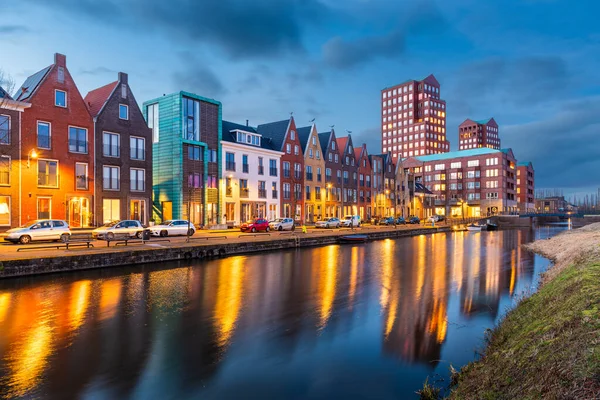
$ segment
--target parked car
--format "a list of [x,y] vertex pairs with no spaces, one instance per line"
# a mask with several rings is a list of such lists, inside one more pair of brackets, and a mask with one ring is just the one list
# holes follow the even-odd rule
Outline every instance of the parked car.
[[115,236],[115,234],[129,234],[130,237],[142,238],[142,233],[144,229],[140,221],[136,220],[123,220],[121,221],[113,221],[109,222],[98,228],[92,231],[92,237],[99,240],[113,239]]
[[392,217],[385,217],[381,219],[380,219],[378,223],[380,225],[393,225],[394,223],[394,218]]
[[396,223],[397,225],[406,224],[406,221],[404,217],[400,216],[396,218]]
[[294,231],[295,230],[295,226],[294,221],[292,218],[278,218],[273,221],[269,221],[269,227],[271,230],[275,230],[279,231],[288,230]]
[[332,217],[321,221],[317,221],[316,223],[316,227],[319,228],[338,228],[341,226],[341,222],[338,218]]
[[409,224],[420,224],[420,220],[419,217],[415,216],[411,216],[409,219]]
[[356,227],[360,227],[360,216],[356,215],[347,215],[341,222],[342,226],[347,227],[352,227],[352,226]]
[[266,219],[262,218],[258,218],[244,223],[240,226],[240,230],[243,232],[251,231],[250,232],[254,233],[258,231],[262,231],[269,232],[270,230],[269,223]]
[[431,216],[428,219],[429,222],[440,222],[444,220],[445,218],[444,216],[435,214]]
[[188,226],[188,220],[167,220],[161,224],[150,227],[150,234],[154,236],[158,236],[163,237],[179,235],[188,235],[188,227],[189,229],[189,235],[191,236],[195,234],[196,228],[193,223],[190,222]]
[[9,242],[16,243],[27,244],[33,241],[45,241],[60,240],[66,243],[71,233],[70,228],[65,220],[43,219],[45,220],[34,220],[20,227],[11,229],[7,231],[4,240]]

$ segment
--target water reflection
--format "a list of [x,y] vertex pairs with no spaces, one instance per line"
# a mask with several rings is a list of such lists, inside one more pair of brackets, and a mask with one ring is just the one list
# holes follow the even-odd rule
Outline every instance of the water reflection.
[[462,232],[375,242],[357,246],[334,246],[194,263],[99,271],[0,282],[0,397],[45,396],[60,398],[93,397],[118,398],[137,397],[184,398],[188,397],[227,398],[242,390],[249,397],[358,397],[376,384],[378,392],[400,397],[413,394],[421,379],[432,370],[444,374],[441,358],[456,365],[470,361],[472,351],[486,326],[492,326],[511,300],[535,283],[535,273],[544,268],[537,258],[520,248],[520,244],[533,239],[534,231]]

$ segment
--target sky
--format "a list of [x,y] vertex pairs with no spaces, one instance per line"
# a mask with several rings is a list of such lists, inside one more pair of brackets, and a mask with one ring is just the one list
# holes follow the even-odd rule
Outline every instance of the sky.
[[496,118],[503,147],[511,147],[519,161],[531,161],[536,169],[536,188],[562,188],[565,194],[595,192],[600,185],[600,26],[597,22],[600,2],[585,0],[571,2],[564,0],[157,0],[0,0],[0,69],[19,86],[27,76],[53,63],[54,52],[66,54],[68,67],[82,94],[115,80],[118,71],[128,72],[130,85],[139,103],[181,89],[223,102],[223,119],[253,125],[286,119],[292,112],[298,126],[307,126],[314,117],[319,133],[333,125],[338,135],[350,130],[355,146],[366,142],[370,153],[381,152],[380,90],[410,79],[420,79],[432,73],[441,84],[441,98],[447,101],[447,135],[453,151],[458,147],[458,125],[466,119]]

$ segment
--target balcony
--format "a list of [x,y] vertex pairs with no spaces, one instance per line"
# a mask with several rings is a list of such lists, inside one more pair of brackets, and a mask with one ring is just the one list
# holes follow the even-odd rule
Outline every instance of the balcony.
[[242,172],[244,173],[248,173],[249,171],[249,164],[243,164]]
[[272,199],[277,199],[278,197],[278,191],[276,190],[272,190]]
[[277,168],[270,168],[270,176],[277,177]]
[[69,152],[78,153],[82,153],[87,154],[88,150],[88,142],[84,140],[69,139]]
[[349,183],[349,178],[344,178],[343,181],[345,185],[348,185]]
[[231,162],[227,161],[226,164],[226,168],[224,168],[228,171],[235,171],[236,169],[236,164],[235,162]]
[[290,170],[288,169],[284,169],[283,172],[283,177],[285,178],[289,178],[290,176]]
[[120,146],[116,145],[110,145],[104,144],[103,147],[103,154],[104,156],[113,157],[120,157]]
[[130,158],[133,160],[145,161],[145,151],[144,149],[134,148],[130,148]]
[[325,182],[331,182],[332,179],[330,178],[332,178],[331,175],[326,175],[325,180]]
[[301,179],[301,175],[302,175],[300,171],[295,171],[294,178],[297,179]]
[[240,188],[240,198],[249,198],[249,189],[247,188]]
[[56,174],[46,174],[38,173],[38,186],[51,187],[58,187],[58,183],[57,176]]
[[294,196],[295,200],[301,200],[301,192],[294,192]]
[[310,192],[306,192],[306,200],[309,201],[311,200],[311,194]]
[[231,197],[232,195],[233,190],[232,186],[227,186],[226,189],[226,195],[227,197]]
[[258,174],[260,175],[264,175],[264,166],[259,165],[258,168]]
[[285,200],[289,200],[291,197],[291,192],[289,191],[284,191],[283,193],[283,197]]
[[321,174],[317,174],[317,182],[321,182],[322,180],[322,176]]
[[316,201],[320,201],[321,199],[321,194],[320,192],[316,192],[315,195],[315,199]]
[[267,197],[267,193],[266,189],[259,189],[258,192],[258,197],[261,198],[265,198]]
[[313,180],[313,174],[308,172],[306,174],[306,180],[311,181]]

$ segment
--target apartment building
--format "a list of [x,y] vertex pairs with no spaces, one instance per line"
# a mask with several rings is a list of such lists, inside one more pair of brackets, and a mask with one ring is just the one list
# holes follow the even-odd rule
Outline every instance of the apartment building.
[[281,158],[284,153],[275,149],[273,141],[264,137],[257,132],[256,128],[227,121],[222,121],[222,165],[221,169],[223,172],[221,194],[222,202],[224,209],[225,223],[229,226],[236,226],[254,218],[265,218],[273,220],[279,217],[281,212],[280,193],[280,170]]
[[458,131],[459,137],[459,150],[464,150],[485,147],[495,149],[501,149],[501,143],[498,131],[498,125],[493,117],[483,120],[475,120],[467,119],[459,125]]
[[325,171],[326,167],[318,132],[314,123],[311,126],[298,128],[298,134],[303,152],[304,156],[305,182],[305,196],[304,200],[305,220],[308,224],[324,218],[325,212],[326,192]]
[[354,149],[356,162],[358,167],[358,215],[364,220],[370,220],[373,215],[372,211],[373,209],[372,203],[373,201],[372,176],[373,174],[369,157],[366,145],[364,143],[361,147]]
[[86,96],[84,100],[94,121],[95,160],[94,217],[94,225],[116,220],[129,219],[139,220],[142,224],[147,224],[152,214],[152,131],[147,124],[130,87],[127,74],[120,72],[116,81],[91,91]]
[[517,165],[517,196],[519,212],[524,213],[531,212],[535,212],[536,208],[535,201],[535,172],[531,162],[519,162]]
[[326,189],[325,206],[325,218],[333,217],[342,218],[342,175],[340,151],[337,145],[337,138],[334,130],[333,128],[328,132],[319,133],[319,140],[321,145],[322,153],[325,159],[325,185]]
[[152,145],[153,217],[158,220],[185,219],[189,217],[192,222],[200,226],[209,226],[219,224],[222,217],[222,207],[219,194],[219,179],[222,175],[221,170],[221,123],[222,107],[220,102],[188,92],[181,91],[143,102],[143,110],[148,126],[152,131]]
[[358,167],[355,156],[354,148],[351,136],[349,135],[345,137],[337,138],[336,140],[340,155],[340,170],[342,177],[342,196],[341,203],[342,215],[358,215]]

